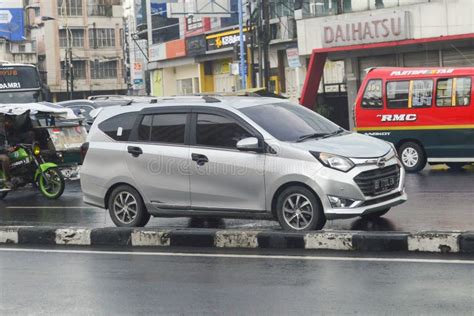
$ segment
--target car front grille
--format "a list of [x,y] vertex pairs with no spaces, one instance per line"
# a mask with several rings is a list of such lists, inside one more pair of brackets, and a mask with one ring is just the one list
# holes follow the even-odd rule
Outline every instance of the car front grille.
[[354,178],[354,180],[357,184],[365,196],[375,196],[383,194],[391,191],[398,187],[400,180],[400,169],[398,165],[393,165],[382,168],[366,171],[361,173]]

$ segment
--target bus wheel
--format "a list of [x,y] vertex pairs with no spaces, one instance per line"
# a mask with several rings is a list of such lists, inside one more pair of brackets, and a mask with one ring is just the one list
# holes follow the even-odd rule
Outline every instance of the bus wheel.
[[418,144],[414,142],[406,142],[399,147],[398,152],[400,159],[404,167],[407,172],[417,172],[422,170],[425,166],[427,161],[425,153],[422,147]]

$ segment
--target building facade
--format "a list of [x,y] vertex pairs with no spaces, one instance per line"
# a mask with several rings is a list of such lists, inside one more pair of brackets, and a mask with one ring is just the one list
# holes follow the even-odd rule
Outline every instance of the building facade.
[[45,75],[46,82],[51,90],[53,101],[58,101],[73,98],[83,98],[95,94],[125,94],[127,87],[123,68],[124,62],[124,29],[122,0],[55,0],[49,1],[31,0],[30,5],[39,7],[38,13],[42,16],[49,16],[54,19],[32,34],[37,44],[38,60],[38,66]]
[[[357,92],[368,68],[388,66],[405,67],[425,67],[432,66],[451,67],[474,66],[474,0],[376,0],[359,1],[341,0],[312,0],[303,4],[295,13],[297,18],[299,53],[305,61],[307,71],[304,88],[302,92],[301,103],[307,107],[314,108],[316,104],[344,104],[335,111],[344,113],[343,125],[352,126],[351,115]],[[328,66],[339,65],[335,71],[328,71]],[[338,102],[332,102],[334,94],[338,97]],[[332,92],[326,92],[326,87],[331,87]],[[320,85],[325,89],[316,89]]]
[[[148,15],[149,69],[152,95],[159,96],[184,95],[188,94],[238,91],[242,89],[238,64],[238,56],[236,48],[240,42],[238,25],[237,0],[230,0],[230,14],[225,17],[214,16],[202,17],[194,15],[184,15],[178,18],[169,18],[165,7],[160,10],[153,0],[147,0]],[[271,91],[288,95],[296,100],[304,81],[304,74],[298,73],[299,57],[296,53],[296,65],[293,57],[288,58],[288,51],[296,50],[296,22],[294,18],[294,1],[286,1],[270,0],[269,32],[269,72]],[[244,33],[247,67],[247,88],[251,88],[263,86],[258,71],[265,68],[258,66],[258,48],[254,21],[250,19],[251,13],[258,12],[258,2],[251,1],[245,8],[244,20]]]
[[37,64],[36,43],[31,37],[32,29],[37,28],[44,24],[46,19],[36,21],[32,21],[30,16],[34,15],[34,7],[28,6],[27,0],[9,0],[0,2],[3,16],[8,18],[0,20],[0,61],[12,63]]

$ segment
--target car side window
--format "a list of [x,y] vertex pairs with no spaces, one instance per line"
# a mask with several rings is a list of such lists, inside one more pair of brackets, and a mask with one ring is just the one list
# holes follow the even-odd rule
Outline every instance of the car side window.
[[198,145],[223,148],[235,148],[238,141],[245,138],[253,136],[235,121],[226,117],[220,115],[199,113],[197,116],[196,135],[196,141]]
[[374,109],[379,109],[383,107],[382,90],[382,80],[380,79],[376,79],[374,80],[369,80],[365,89],[363,97],[361,106],[363,107],[361,108]]
[[184,144],[185,136],[185,131],[187,115],[186,113],[168,113],[166,114],[161,114],[147,115],[143,116],[142,120],[138,128],[138,141],[146,141],[160,143]]
[[123,113],[108,119],[99,124],[98,128],[111,138],[118,141],[128,141],[133,127],[135,123],[136,117],[136,113]]
[[387,83],[387,107],[396,109],[405,108],[409,108],[409,91],[410,81],[393,81]]
[[436,105],[440,107],[459,106],[469,106],[471,102],[471,97],[472,79],[468,77],[462,78],[456,78],[442,79],[438,80],[437,84]]

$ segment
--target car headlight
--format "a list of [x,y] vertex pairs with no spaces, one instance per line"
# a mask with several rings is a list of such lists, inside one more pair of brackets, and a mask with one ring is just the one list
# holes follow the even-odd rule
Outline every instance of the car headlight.
[[396,156],[398,156],[398,153],[396,148],[394,144],[390,142],[386,142],[391,146],[393,154]]
[[346,172],[347,172],[352,169],[355,165],[349,158],[344,157],[328,153],[311,152],[312,155],[316,158],[324,165],[327,167],[341,171]]

